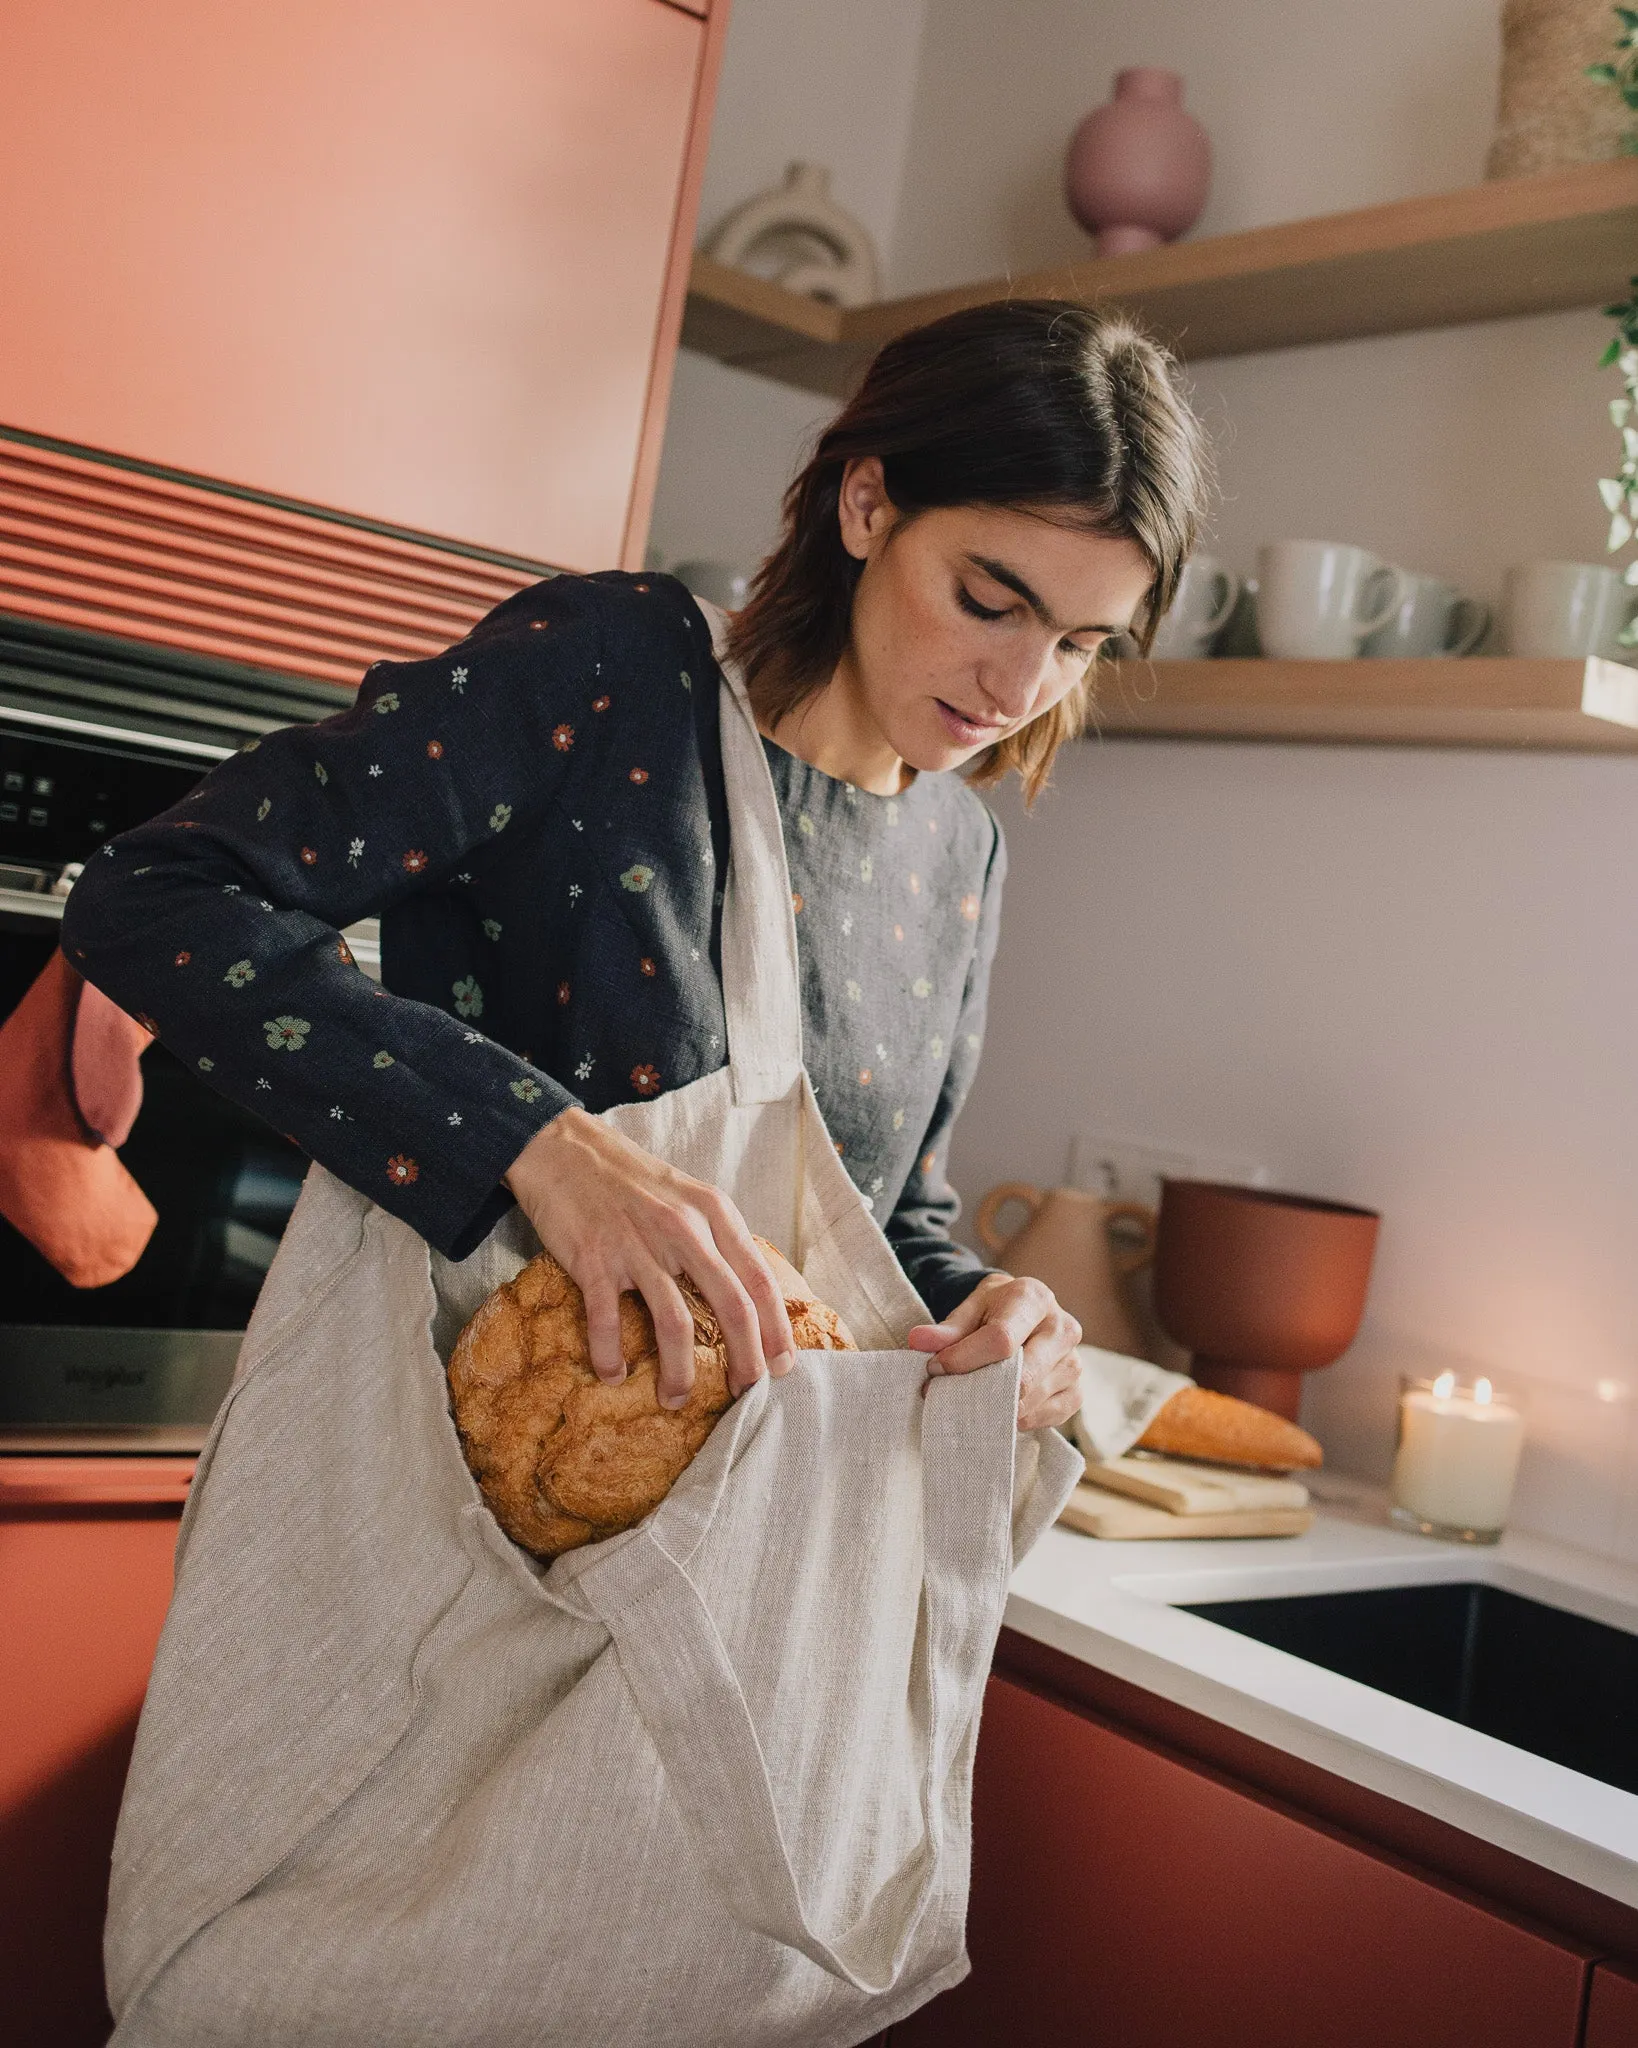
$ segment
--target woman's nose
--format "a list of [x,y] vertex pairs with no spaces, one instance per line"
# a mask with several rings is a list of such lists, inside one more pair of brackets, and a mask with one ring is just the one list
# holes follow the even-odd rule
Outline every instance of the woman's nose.
[[994,707],[996,715],[1012,722],[1028,716],[1042,688],[1051,657],[1021,648],[1005,658],[986,664],[978,677],[979,688]]

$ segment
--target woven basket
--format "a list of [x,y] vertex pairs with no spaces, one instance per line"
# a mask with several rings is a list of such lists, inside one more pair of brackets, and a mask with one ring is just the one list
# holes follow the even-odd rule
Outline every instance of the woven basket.
[[1503,49],[1497,127],[1486,169],[1491,179],[1523,176],[1616,157],[1633,117],[1614,88],[1585,77],[1587,66],[1612,59],[1618,26],[1610,0],[1506,0],[1502,13]]

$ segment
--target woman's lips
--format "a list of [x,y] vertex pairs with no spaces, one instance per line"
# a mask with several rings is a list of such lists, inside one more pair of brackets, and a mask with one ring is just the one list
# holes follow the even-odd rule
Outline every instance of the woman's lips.
[[934,700],[942,721],[953,738],[961,745],[971,745],[983,742],[993,742],[1006,731],[1006,721],[980,722],[969,718],[941,699]]

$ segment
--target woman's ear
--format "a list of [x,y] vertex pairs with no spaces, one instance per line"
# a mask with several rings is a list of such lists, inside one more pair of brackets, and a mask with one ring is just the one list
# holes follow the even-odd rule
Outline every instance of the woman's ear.
[[841,539],[848,553],[863,562],[886,538],[898,516],[886,490],[884,468],[879,457],[852,458],[845,467],[839,491],[838,512]]

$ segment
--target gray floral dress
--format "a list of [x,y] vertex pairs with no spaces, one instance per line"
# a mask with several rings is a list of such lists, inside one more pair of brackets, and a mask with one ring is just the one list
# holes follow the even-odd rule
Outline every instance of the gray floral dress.
[[[556,578],[513,596],[443,657],[370,669],[353,709],[324,723],[282,729],[220,765],[177,807],[101,849],[69,898],[62,939],[70,961],[202,1076],[452,1256],[470,1253],[511,1203],[500,1178],[535,1131],[572,1102],[594,1111],[678,1087],[726,1063],[719,932],[729,833],[718,737],[718,677],[705,618],[673,579],[611,574]],[[1005,859],[994,818],[956,776],[923,774],[895,799],[861,792],[765,741],[783,818],[799,937],[806,1059],[833,1142],[933,1312],[946,1315],[987,1270],[948,1234],[959,1207],[945,1171],[950,1131],[977,1065]],[[339,928],[369,914],[382,918],[382,986],[357,970]]]

